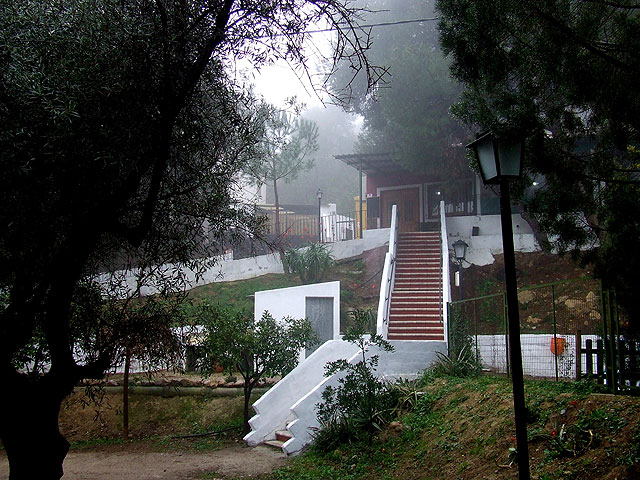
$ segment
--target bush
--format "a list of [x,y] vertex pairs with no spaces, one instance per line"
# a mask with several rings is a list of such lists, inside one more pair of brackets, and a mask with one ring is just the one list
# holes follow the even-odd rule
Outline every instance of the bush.
[[392,351],[393,347],[379,335],[366,335],[370,315],[365,311],[358,310],[351,312],[353,319],[343,339],[356,345],[360,348],[361,359],[356,363],[349,363],[345,360],[329,362],[326,367],[326,377],[339,373],[345,373],[338,381],[338,387],[328,386],[322,394],[323,401],[316,406],[318,420],[322,428],[315,436],[315,448],[324,451],[330,451],[342,443],[358,440],[366,440],[370,443],[374,434],[382,429],[389,421],[396,410],[397,398],[386,383],[376,377],[375,372],[378,362],[378,355],[367,355],[372,345],[387,351]]
[[298,274],[303,283],[317,283],[323,281],[329,271],[335,263],[333,257],[326,246],[321,244],[312,244],[305,247],[287,250],[284,255],[284,265],[286,272],[294,274]]
[[430,369],[430,373],[434,376],[450,376],[463,378],[477,376],[482,372],[482,366],[480,360],[474,352],[472,347],[468,344],[464,344],[458,352],[452,351],[449,356],[436,351],[437,359]]

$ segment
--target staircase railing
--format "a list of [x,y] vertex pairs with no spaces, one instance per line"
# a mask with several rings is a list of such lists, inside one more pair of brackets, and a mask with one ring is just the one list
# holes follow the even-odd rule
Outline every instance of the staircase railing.
[[386,339],[388,332],[388,324],[391,295],[393,289],[395,278],[395,266],[398,231],[397,210],[396,205],[392,205],[389,246],[388,252],[386,253],[381,282],[380,295],[377,316],[377,325],[376,332]]
[[445,342],[448,342],[448,320],[447,315],[448,309],[448,305],[451,301],[450,278],[450,264],[448,242],[448,237],[446,223],[445,205],[444,201],[440,201],[440,208],[441,239],[442,283],[442,300],[441,321],[443,324]]

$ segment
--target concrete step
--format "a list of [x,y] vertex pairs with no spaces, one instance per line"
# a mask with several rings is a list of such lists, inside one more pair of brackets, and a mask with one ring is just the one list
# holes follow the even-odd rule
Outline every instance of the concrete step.
[[421,287],[424,286],[430,286],[434,287],[439,284],[431,277],[411,276],[396,276],[395,281],[395,285],[404,287],[409,286]]
[[438,321],[426,321],[422,320],[408,321],[397,321],[395,320],[391,323],[389,328],[393,327],[394,329],[411,328],[416,328],[443,329],[443,324]]
[[432,327],[434,328],[416,326],[414,327],[398,327],[390,325],[388,331],[388,335],[397,334],[410,334],[437,335],[441,335],[445,333],[442,327]]
[[264,441],[263,444],[268,446],[280,449],[282,449],[284,442],[279,440],[266,440],[268,441]]
[[438,341],[444,341],[444,333],[440,334],[425,334],[403,333],[389,333],[388,338],[390,340],[412,340],[425,341],[429,340]]
[[292,436],[288,431],[284,430],[282,431],[277,431],[275,432],[276,438],[276,440],[283,442],[283,443],[287,441],[292,438]]

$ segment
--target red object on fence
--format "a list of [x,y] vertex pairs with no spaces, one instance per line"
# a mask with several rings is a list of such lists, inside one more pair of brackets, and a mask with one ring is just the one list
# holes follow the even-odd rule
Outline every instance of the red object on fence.
[[564,351],[566,343],[566,339],[565,338],[557,337],[553,337],[555,338],[551,338],[551,344],[550,348],[551,352],[555,355],[561,355]]

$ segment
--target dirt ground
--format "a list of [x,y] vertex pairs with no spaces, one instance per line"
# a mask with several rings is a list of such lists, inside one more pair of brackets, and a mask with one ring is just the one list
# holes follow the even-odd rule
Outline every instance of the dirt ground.
[[[266,474],[282,466],[286,460],[286,455],[276,449],[263,446],[252,448],[240,444],[223,446],[220,450],[197,453],[130,451],[118,448],[108,448],[95,451],[70,452],[64,463],[64,480],[107,480],[134,479],[139,480],[162,479],[182,480],[201,479],[248,478]],[[7,480],[9,470],[6,456],[3,451],[0,455],[0,480]]]

